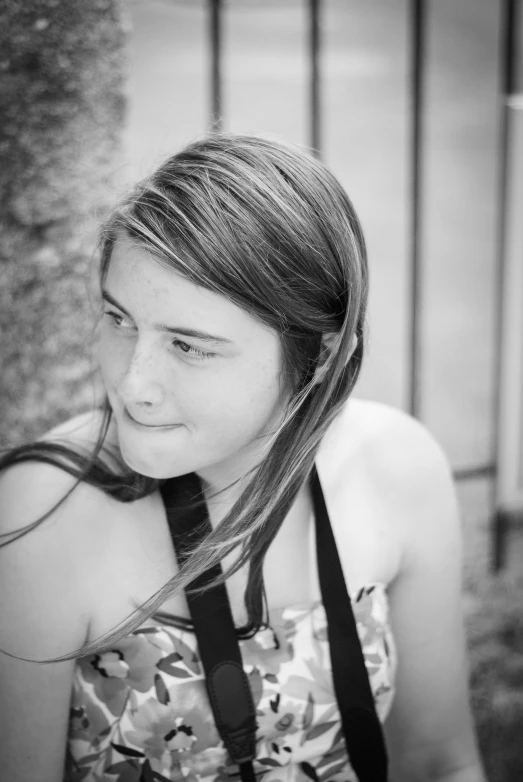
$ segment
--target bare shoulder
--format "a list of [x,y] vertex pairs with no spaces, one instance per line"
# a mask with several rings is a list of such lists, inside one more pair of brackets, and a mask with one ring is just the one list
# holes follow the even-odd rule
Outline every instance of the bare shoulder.
[[84,484],[76,485],[76,480],[59,467],[38,462],[26,462],[9,467],[0,478],[0,582],[0,588],[5,598],[3,616],[0,625],[1,648],[15,654],[39,659],[60,655],[82,645],[87,633],[90,607],[84,577],[88,572],[88,552],[92,550],[88,519],[99,515],[97,507],[99,492]]
[[[0,474],[0,532],[4,535],[15,532],[33,523],[45,515],[52,516],[53,524],[46,526],[55,528],[61,525],[63,518],[68,516],[79,521],[84,516],[91,515],[93,508],[104,501],[104,494],[95,488],[79,481],[64,469],[56,465],[43,462],[35,459],[11,465]],[[70,524],[68,526],[77,528],[79,524]]]
[[[98,488],[76,478],[60,466],[35,459],[8,465],[0,474],[0,581],[3,595],[8,593],[11,616],[9,641],[18,641],[22,654],[29,636],[34,647],[42,657],[57,655],[78,641],[82,644],[87,631],[93,591],[92,584],[97,542],[106,535],[107,522],[118,510],[118,503]],[[55,439],[76,449],[83,443],[87,451],[97,425],[91,416],[73,418],[44,436],[43,441]],[[21,616],[32,619],[21,624]],[[41,635],[36,631],[40,625]]]
[[448,477],[449,469],[447,458],[440,444],[423,423],[398,408],[378,402],[360,399],[354,399],[345,412],[345,424],[364,454],[369,460],[369,466],[373,467],[384,483],[389,483],[401,490],[403,481],[407,481],[409,486],[429,477],[436,478]]
[[415,496],[418,488],[433,480],[447,482],[451,476],[447,458],[441,446],[425,425],[402,410],[383,403],[360,399],[350,399],[345,407],[333,424],[328,445],[343,471],[359,463],[367,473],[372,475],[377,489],[382,489],[390,500],[394,495],[401,496],[407,488],[409,497]]
[[[108,498],[101,490],[80,481],[60,466],[42,461],[36,457],[30,460],[16,463],[9,466],[0,472],[0,532],[8,533],[26,526],[53,510],[53,525],[46,525],[56,527],[64,516],[74,518],[77,523],[67,525],[78,528],[80,519],[86,516],[92,517],[93,510],[107,503]],[[98,438],[102,421],[102,413],[97,409],[73,417],[47,431],[37,442],[48,442],[59,443],[89,456]],[[110,442],[103,447],[109,454]]]
[[[20,627],[19,648],[23,651],[29,640],[34,650],[38,646],[40,657],[58,656],[66,650],[80,648],[85,640],[101,634],[119,622],[129,611],[129,595],[141,587],[141,580],[154,579],[149,572],[153,567],[144,552],[159,549],[156,540],[163,529],[163,506],[155,494],[130,502],[123,502],[94,485],[79,480],[57,465],[44,463],[36,459],[7,467],[0,475],[0,591],[9,590],[13,612],[12,620]],[[57,441],[78,450],[82,443],[91,451],[93,437],[98,438],[99,422],[88,417],[71,419],[43,436],[44,442]],[[158,554],[158,560],[164,555],[164,548]],[[15,640],[10,629],[10,641]],[[112,599],[105,599],[109,591]]]
[[110,510],[109,505],[112,501],[103,491],[79,480],[57,465],[42,462],[36,459],[15,464],[3,471],[0,476],[0,541],[3,545],[0,550],[3,566],[17,568],[30,574],[35,591],[39,578],[44,584],[49,583],[49,573],[60,573],[63,583],[67,583],[69,592],[73,592],[77,577],[92,550],[93,538]]
[[61,779],[74,665],[73,659],[51,665],[39,665],[31,663],[72,654],[84,644],[88,636],[95,596],[96,563],[93,543],[101,533],[109,499],[100,490],[76,479],[61,467],[34,459],[9,465],[0,475],[0,592],[4,601],[0,617],[0,702],[7,704],[4,720],[1,715],[0,765],[11,770],[9,778],[24,779],[34,778]]
[[460,516],[454,483],[449,462],[440,444],[423,424],[403,412],[384,407],[376,415],[383,415],[383,433],[374,435],[376,440],[369,450],[369,462],[377,489],[385,506],[391,508],[402,543],[402,560],[398,575],[406,577],[412,574],[413,579],[419,574],[424,577],[433,570],[435,584],[441,573],[449,573],[450,563],[454,562],[454,574],[458,579],[462,549]]
[[435,535],[443,545],[455,545],[459,534],[459,517],[450,466],[441,446],[425,426],[407,413],[386,404],[360,399],[351,399],[331,426],[324,439],[319,455],[319,468],[333,497],[340,497],[340,504],[354,508],[357,518],[362,520],[356,534],[362,536],[370,529],[376,530],[376,541],[386,539],[388,548],[392,546],[398,551],[396,575],[407,566],[408,561],[420,561],[421,550],[432,547]]
[[422,423],[400,409],[375,401],[351,398],[333,422],[324,437],[320,450],[322,460],[342,478],[347,475],[347,468],[356,469],[360,465],[367,473],[370,469],[374,476],[386,485],[400,489],[402,478],[411,484],[418,478],[434,470],[439,473],[448,471],[448,463],[442,447]]

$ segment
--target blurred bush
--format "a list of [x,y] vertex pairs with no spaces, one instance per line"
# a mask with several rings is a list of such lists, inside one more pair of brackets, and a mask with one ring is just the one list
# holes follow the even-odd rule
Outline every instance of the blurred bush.
[[125,32],[119,0],[11,0],[0,5],[0,325],[2,347],[0,357],[0,447],[41,434],[48,425],[92,403],[90,347],[93,318],[86,285],[86,268],[95,241],[88,225],[102,218],[112,197],[114,173],[118,166],[124,115]]

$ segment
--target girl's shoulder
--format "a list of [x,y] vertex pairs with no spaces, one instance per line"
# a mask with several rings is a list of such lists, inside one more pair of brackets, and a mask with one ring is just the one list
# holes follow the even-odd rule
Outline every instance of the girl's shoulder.
[[[93,510],[98,510],[112,500],[102,490],[79,480],[53,460],[52,453],[45,462],[45,444],[60,444],[87,458],[91,455],[96,444],[102,423],[102,411],[96,409],[72,417],[48,430],[35,441],[35,457],[28,454],[23,461],[15,459],[10,465],[9,460],[0,472],[0,534],[8,535],[33,523],[46,514],[53,515],[54,524],[46,526],[55,528],[64,514],[72,516],[77,523],[67,525],[78,530],[80,520],[85,516],[93,517]],[[117,473],[121,468],[117,449],[108,432],[100,452],[100,458],[111,471]]]
[[318,452],[317,465],[327,499],[334,511],[335,523],[348,548],[360,551],[362,559],[367,548],[390,576],[391,581],[414,550],[426,545],[435,532],[427,513],[429,507],[448,517],[455,515],[455,498],[450,467],[442,448],[426,427],[407,413],[386,404],[362,399],[350,399],[329,428]]
[[[52,442],[61,444],[88,455],[89,449],[96,441],[94,430],[96,416],[90,413],[76,416],[55,427],[44,434],[35,441],[35,457],[31,459],[30,454],[23,461],[14,459],[12,463],[8,461],[0,473],[0,506],[3,510],[1,523],[3,533],[15,530],[6,530],[7,520],[13,516],[19,529],[34,519],[36,511],[39,517],[47,512],[65,495],[73,489],[77,483],[77,479],[63,468],[49,461],[44,461],[41,457],[45,450],[45,442]],[[83,486],[84,494],[89,492],[90,487]],[[74,495],[71,491],[71,502]]]
[[[54,462],[53,454],[49,451],[49,461],[45,461],[45,444],[60,444],[87,458],[91,455],[96,444],[102,423],[102,410],[93,410],[75,416],[50,429],[35,441],[35,456],[19,461],[15,458],[0,471],[0,533],[5,539],[32,525],[35,534],[25,536],[28,545],[31,538],[47,539],[60,538],[60,546],[51,545],[57,552],[64,551],[67,541],[73,536],[72,545],[78,540],[78,549],[82,548],[80,541],[82,535],[92,538],[99,519],[103,519],[105,513],[119,504],[102,490],[77,478],[58,463]],[[98,455],[111,472],[117,473],[121,467],[115,443],[107,436]],[[37,523],[44,517],[50,522]]]
[[[58,655],[82,645],[86,634],[89,618],[90,575],[92,568],[93,540],[107,510],[107,499],[101,491],[77,479],[60,466],[35,458],[7,465],[0,474],[0,583],[3,594],[9,594],[9,630],[6,639],[16,653],[39,659]],[[34,630],[30,636],[24,630],[29,623]]]
[[388,404],[359,398],[350,398],[327,431],[322,441],[319,454],[325,469],[329,467],[341,478],[347,474],[347,469],[364,471],[382,484],[391,482],[397,486],[405,480],[410,484],[432,467],[441,467],[448,464],[442,447],[424,424],[407,413]]
[[[79,480],[62,467],[35,459],[9,465],[0,474],[0,586],[9,590],[13,617],[41,612],[47,617],[53,632],[48,635],[45,623],[41,627],[41,636],[32,638],[39,652],[34,657],[56,656],[83,644],[104,600],[103,587],[108,585],[118,595],[121,571],[126,567],[125,556],[132,547],[142,550],[145,522],[161,516],[153,495],[131,502],[123,502],[88,482]],[[102,422],[102,412],[95,411],[72,417],[39,437],[40,453],[46,443],[59,443],[88,456],[97,442]],[[115,440],[107,438],[101,456],[112,472],[125,471],[124,465],[119,463]],[[24,652],[23,642],[20,638],[20,649]]]

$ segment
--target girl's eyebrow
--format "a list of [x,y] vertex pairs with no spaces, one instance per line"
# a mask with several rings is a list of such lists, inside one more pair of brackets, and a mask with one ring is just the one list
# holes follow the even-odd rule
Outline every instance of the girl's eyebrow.
[[[161,324],[154,324],[154,329],[161,332],[177,334],[207,342],[212,342],[220,344],[234,344],[233,341],[220,336],[214,335],[198,330],[172,326],[168,326]],[[125,315],[132,320],[130,313],[106,290],[102,289],[102,298],[110,304],[118,309]]]

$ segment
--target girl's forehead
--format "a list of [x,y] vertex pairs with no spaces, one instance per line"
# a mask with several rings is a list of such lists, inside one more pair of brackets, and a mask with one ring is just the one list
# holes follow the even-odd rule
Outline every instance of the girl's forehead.
[[113,294],[113,289],[130,303],[145,310],[150,309],[158,312],[176,310],[188,311],[196,309],[209,314],[216,312],[229,317],[239,317],[243,311],[224,295],[198,285],[174,269],[169,268],[148,251],[129,240],[118,240],[115,245],[109,264],[105,285]]
[[143,294],[151,291],[162,298],[169,295],[177,295],[181,288],[185,294],[206,295],[219,299],[227,300],[225,296],[216,293],[196,284],[174,268],[169,268],[167,264],[143,247],[128,239],[119,239],[114,245],[108,266],[107,281],[133,292],[138,286]]

